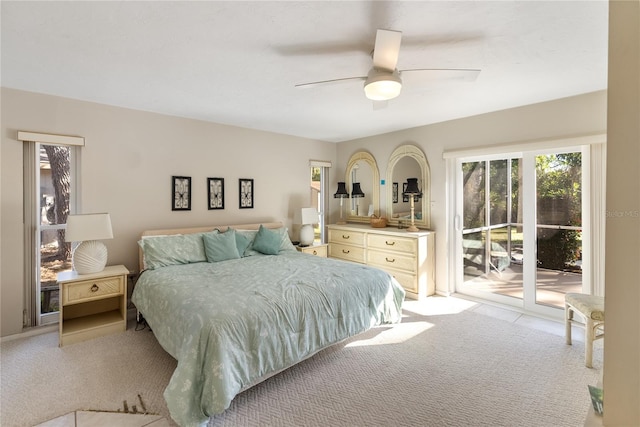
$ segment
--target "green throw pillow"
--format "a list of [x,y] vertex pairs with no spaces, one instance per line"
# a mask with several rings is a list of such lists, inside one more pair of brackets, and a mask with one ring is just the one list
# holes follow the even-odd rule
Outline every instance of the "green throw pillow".
[[143,250],[144,258],[144,269],[153,269],[172,265],[202,262],[207,261],[203,243],[203,233],[193,233],[195,234],[179,235],[151,236],[144,236],[138,243]]
[[261,253],[271,255],[276,255],[279,253],[281,244],[281,235],[277,231],[273,231],[266,228],[261,225],[253,242],[252,249]]
[[250,245],[252,241],[246,234],[238,233],[240,232],[234,232],[235,236],[237,249],[240,256],[244,256],[245,251]]
[[240,256],[236,244],[235,230],[230,229],[227,232],[218,234],[210,233],[204,234],[203,239],[206,256],[209,262],[216,262],[240,258]]

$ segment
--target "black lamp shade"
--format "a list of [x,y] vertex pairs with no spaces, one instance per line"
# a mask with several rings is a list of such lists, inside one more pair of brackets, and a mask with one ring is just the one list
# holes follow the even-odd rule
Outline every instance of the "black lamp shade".
[[420,195],[422,194],[418,186],[418,179],[416,178],[408,178],[407,181],[407,186],[405,190],[404,192],[403,190],[403,195]]
[[345,182],[338,182],[338,188],[335,194],[334,193],[334,198],[348,198],[349,194],[346,189],[346,185]]
[[362,190],[360,186],[360,183],[353,183],[353,186],[351,196],[352,198],[356,198],[365,197],[365,195]]

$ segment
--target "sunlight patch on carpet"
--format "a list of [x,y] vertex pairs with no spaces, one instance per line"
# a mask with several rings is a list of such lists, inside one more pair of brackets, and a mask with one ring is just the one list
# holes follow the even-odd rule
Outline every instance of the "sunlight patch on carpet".
[[405,300],[402,307],[408,312],[424,316],[456,314],[466,311],[478,306],[478,303],[464,299],[433,296],[422,301],[412,300]]
[[418,322],[403,323],[395,325],[391,328],[386,329],[370,338],[352,341],[344,347],[356,347],[377,345],[396,344],[402,343],[433,327],[434,324],[427,322],[422,321]]

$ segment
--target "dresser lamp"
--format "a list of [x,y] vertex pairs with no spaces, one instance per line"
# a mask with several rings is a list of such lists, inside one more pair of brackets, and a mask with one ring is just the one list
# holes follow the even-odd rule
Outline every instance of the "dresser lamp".
[[113,237],[110,216],[108,213],[98,213],[94,214],[89,214],[69,215],[67,219],[65,237],[65,241],[70,242],[80,242],[73,251],[72,258],[73,269],[79,274],[87,274],[99,272],[103,270],[107,262],[107,247],[99,240],[112,239]]
[[313,225],[319,223],[319,215],[318,211],[314,208],[301,208],[301,223],[302,225],[299,232],[300,246],[308,246],[314,243],[315,235]]
[[[365,197],[365,193],[362,190],[359,182],[352,183],[352,187],[351,198],[361,198]],[[356,216],[360,215],[359,214],[359,204],[357,200],[356,202]]]
[[423,195],[418,186],[418,178],[408,178],[406,188],[403,192],[403,196],[410,196],[410,207],[411,225],[406,230],[410,232],[416,232],[420,230],[415,226],[414,217],[414,197]]
[[334,193],[334,198],[339,198],[340,200],[340,218],[338,222],[337,220],[337,224],[342,225],[346,224],[346,222],[343,218],[343,199],[345,198],[349,198],[349,194],[346,189],[346,185],[345,182],[338,182],[338,188],[335,194]]

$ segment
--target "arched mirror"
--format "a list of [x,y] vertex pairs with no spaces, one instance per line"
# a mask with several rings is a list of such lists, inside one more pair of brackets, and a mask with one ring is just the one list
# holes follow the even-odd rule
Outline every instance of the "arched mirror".
[[345,180],[350,197],[345,200],[346,204],[346,217],[348,221],[357,222],[369,222],[372,214],[379,215],[379,183],[380,179],[377,164],[372,155],[366,152],[357,152],[351,157],[347,166]]
[[410,200],[408,196],[403,196],[403,188],[406,184],[408,178],[418,178],[418,188],[422,191],[422,196],[414,196],[414,224],[421,228],[430,228],[430,169],[425,155],[418,147],[411,145],[403,145],[394,150],[388,162],[386,183],[387,191],[386,197],[388,222],[394,225],[398,225],[398,221],[403,221],[407,226],[411,223],[410,208]]

